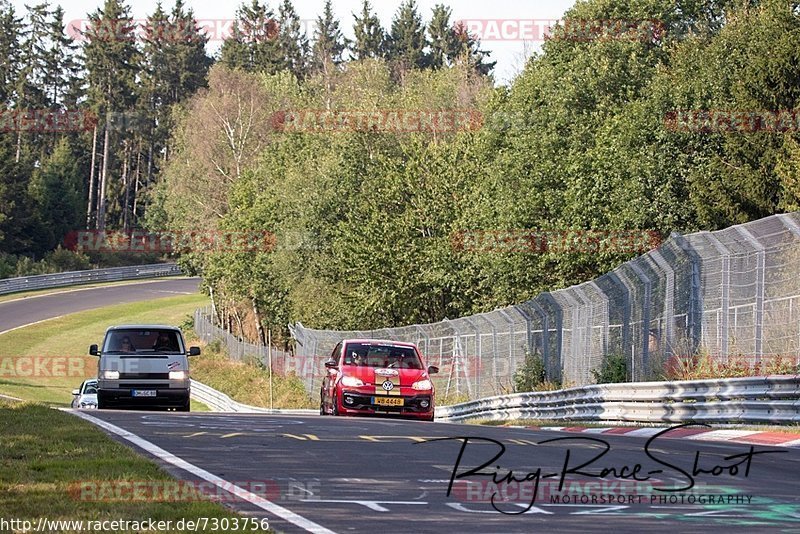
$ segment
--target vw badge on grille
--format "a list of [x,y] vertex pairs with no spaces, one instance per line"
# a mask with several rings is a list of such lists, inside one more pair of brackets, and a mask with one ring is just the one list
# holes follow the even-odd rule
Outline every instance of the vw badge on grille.
[[382,386],[386,391],[390,391],[393,389],[394,385],[390,380],[387,380],[383,382]]

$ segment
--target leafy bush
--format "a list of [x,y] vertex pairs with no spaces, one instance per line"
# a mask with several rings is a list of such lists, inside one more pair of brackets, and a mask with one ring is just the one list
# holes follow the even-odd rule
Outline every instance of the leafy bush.
[[525,361],[522,367],[515,372],[514,377],[514,388],[515,392],[537,391],[549,391],[562,388],[560,381],[552,381],[547,379],[547,372],[543,360],[539,354],[534,354],[526,353]]
[[614,354],[610,354],[605,357],[599,370],[592,370],[592,374],[595,382],[599,384],[604,383],[619,383],[629,381],[627,359],[624,355]]

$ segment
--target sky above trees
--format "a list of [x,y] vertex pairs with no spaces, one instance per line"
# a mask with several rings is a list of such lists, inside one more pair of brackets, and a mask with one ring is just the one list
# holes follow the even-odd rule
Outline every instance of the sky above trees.
[[[529,3],[518,0],[459,0],[448,5],[453,11],[453,20],[466,19],[558,19],[574,4],[574,0],[551,0]],[[510,40],[483,40],[482,48],[492,53],[490,61],[498,61],[494,73],[497,83],[506,83],[523,70],[525,57],[540,49],[541,42]],[[198,19],[233,19],[240,2],[221,2],[206,0],[187,0],[186,6],[193,9]],[[65,22],[84,18],[102,4],[101,0],[54,0],[52,5],[61,5],[65,12]],[[333,4],[334,14],[341,22],[343,32],[346,37],[353,38],[353,13],[359,13],[362,0],[335,0]],[[324,0],[294,0],[293,4],[301,19],[307,21],[305,27],[308,37],[313,37],[313,21],[322,13]],[[401,0],[382,0],[371,2],[384,28],[388,28]],[[133,17],[142,20],[156,9],[157,0],[138,0],[130,4]],[[431,9],[442,0],[419,0],[418,4],[424,19],[429,21]],[[12,4],[20,12],[25,12],[25,5],[30,0],[13,0]],[[208,42],[208,50],[215,52],[221,47],[221,40]],[[277,11],[278,0],[268,2],[273,11]],[[163,4],[169,7],[172,3],[168,1]]]

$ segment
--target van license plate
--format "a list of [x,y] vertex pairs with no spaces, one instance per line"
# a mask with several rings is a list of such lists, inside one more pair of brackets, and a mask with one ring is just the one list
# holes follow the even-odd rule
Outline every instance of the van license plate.
[[133,390],[132,392],[132,396],[135,397],[156,397],[156,390]]

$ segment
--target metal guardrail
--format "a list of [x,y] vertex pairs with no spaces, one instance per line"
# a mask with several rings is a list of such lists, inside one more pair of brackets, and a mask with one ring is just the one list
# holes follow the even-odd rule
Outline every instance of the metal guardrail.
[[504,420],[527,419],[670,423],[702,422],[707,423],[781,423],[800,422],[800,375],[668,382],[651,382],[608,384],[580,387],[548,392],[533,392],[491,397],[436,409],[436,419],[459,422],[475,419],[495,421]]
[[177,275],[181,274],[180,268],[175,264],[159,264],[141,265],[47,274],[5,279],[0,280],[0,295],[23,291],[71,286],[89,283],[152,278]]
[[192,398],[208,406],[211,411],[218,412],[251,413],[284,414],[282,415],[311,415],[318,414],[318,410],[308,409],[271,409],[246,405],[233,400],[227,395],[204,384],[195,380],[191,380],[191,398]]

